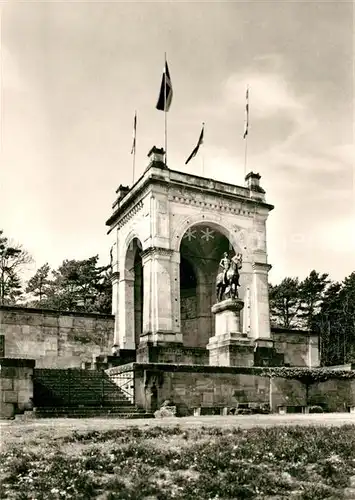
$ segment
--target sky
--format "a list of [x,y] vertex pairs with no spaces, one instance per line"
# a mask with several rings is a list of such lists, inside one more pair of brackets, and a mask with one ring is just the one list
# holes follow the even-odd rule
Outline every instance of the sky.
[[[65,259],[83,259],[99,253],[102,263],[108,262],[110,242],[105,222],[111,214],[117,186],[132,183],[132,123],[135,109],[138,113],[136,180],[148,164],[147,154],[153,145],[164,146],[164,114],[154,108],[158,97],[166,50],[174,94],[168,117],[168,167],[243,186],[245,144],[243,140],[245,89],[249,84],[250,116],[246,170],[260,173],[267,201],[275,206],[267,222],[268,259],[273,267],[268,277],[273,284],[288,276],[305,278],[312,269],[329,273],[333,280],[342,280],[355,269],[354,179],[353,6],[351,1],[260,1],[190,2],[0,2],[1,24],[1,139],[0,162],[0,227],[8,237],[22,244],[35,257],[31,272],[46,262],[55,268]],[[203,151],[185,167],[185,161],[197,142],[202,122],[206,122]]]

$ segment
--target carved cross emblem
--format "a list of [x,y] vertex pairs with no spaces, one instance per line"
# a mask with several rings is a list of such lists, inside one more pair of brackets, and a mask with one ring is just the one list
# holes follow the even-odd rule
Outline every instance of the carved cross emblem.
[[202,234],[201,239],[205,240],[207,243],[210,239],[214,239],[214,231],[210,229],[207,227],[206,229],[202,229],[201,232]]
[[186,232],[184,236],[184,238],[187,238],[189,242],[190,241],[193,239],[196,239],[196,230],[194,230],[190,228],[186,231]]

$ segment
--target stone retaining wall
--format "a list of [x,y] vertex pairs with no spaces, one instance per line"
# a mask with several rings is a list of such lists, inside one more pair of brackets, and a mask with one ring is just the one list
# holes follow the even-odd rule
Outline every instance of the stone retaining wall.
[[220,406],[229,407],[235,407],[240,403],[255,403],[270,404],[273,411],[277,411],[279,406],[307,406],[306,388],[300,381],[292,379],[273,378],[263,375],[258,375],[256,370],[237,367],[217,367],[193,365],[181,365],[132,363],[124,366],[111,368],[106,371],[110,377],[128,371],[134,371],[135,404],[140,407],[149,410],[152,404],[152,386],[157,387],[158,407],[166,400],[172,400],[178,408],[179,414],[191,414],[194,408]]
[[[128,363],[130,364],[109,368],[106,372],[111,378],[120,374],[124,377],[125,372],[131,372],[134,379],[134,389],[135,405],[150,411],[152,404],[152,393],[156,391],[157,399],[155,404],[159,407],[165,400],[171,400],[177,406],[179,414],[192,414],[194,408],[205,407],[235,407],[240,403],[250,403],[269,404],[272,412],[278,412],[280,408],[289,409],[285,411],[300,411],[314,405],[318,405],[331,412],[343,412],[355,407],[355,378],[338,377],[335,372],[328,380],[306,383],[305,378],[290,375],[293,369],[284,368],[281,370],[290,370],[290,374],[282,376],[274,373],[277,368],[221,367],[202,365],[176,365],[157,363]],[[153,385],[157,390],[152,391]]]
[[88,314],[5,306],[0,306],[0,335],[5,336],[5,357],[35,359],[37,368],[59,368],[80,367],[82,362],[91,361],[93,357],[102,354],[108,354],[113,343],[114,318],[110,315]]

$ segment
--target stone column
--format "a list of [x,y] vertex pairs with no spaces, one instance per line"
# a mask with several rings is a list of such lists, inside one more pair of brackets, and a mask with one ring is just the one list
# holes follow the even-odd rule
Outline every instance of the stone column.
[[118,285],[119,303],[118,333],[120,349],[135,349],[134,314],[134,278],[126,278],[120,280]]
[[310,334],[309,337],[309,341],[308,362],[308,367],[311,368],[319,367],[320,366],[319,345],[319,338],[318,334],[313,334],[315,335]]
[[142,332],[142,305],[143,307],[142,290],[144,295],[143,285],[143,281],[142,270],[137,267],[135,270],[134,293],[134,336],[135,346],[138,347],[140,340],[140,336]]
[[115,317],[114,330],[114,340],[113,351],[116,351],[120,347],[119,328],[119,281],[120,275],[117,271],[112,273],[111,279],[112,285],[112,313]]
[[205,347],[213,333],[211,314],[212,298],[212,294],[215,288],[214,283],[201,273],[200,280],[197,285],[197,318],[197,337],[194,345],[198,347]]
[[180,296],[178,288],[179,257],[172,250],[156,247],[151,247],[144,252],[142,256],[143,268],[144,290],[143,319],[143,332],[141,338],[141,344],[149,342],[156,346],[159,343],[174,342],[182,342],[182,336],[180,332]]
[[241,314],[241,331],[249,336],[250,336],[251,332],[251,287],[253,275],[252,263],[247,260],[243,261],[243,265],[240,271],[240,281],[239,296],[244,302],[244,307]]
[[175,335],[180,336],[182,343],[181,324],[181,319],[180,296],[180,252],[172,251],[170,253],[170,269],[171,285],[172,317],[172,330]]
[[112,353],[116,352],[120,348],[119,325],[119,284],[120,278],[119,265],[118,250],[117,252],[118,244],[118,236],[115,232],[110,252],[112,273],[111,277],[112,289],[112,314],[115,318],[114,329],[114,340],[112,348]]
[[269,306],[268,289],[268,272],[271,268],[270,264],[259,262],[254,262],[252,266],[253,268],[253,277],[251,293],[252,316],[251,317],[251,336],[257,339],[271,339]]

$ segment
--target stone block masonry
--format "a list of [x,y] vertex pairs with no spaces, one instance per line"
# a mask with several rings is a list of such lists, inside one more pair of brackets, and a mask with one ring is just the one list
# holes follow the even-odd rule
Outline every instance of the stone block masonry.
[[12,418],[15,414],[32,408],[33,388],[33,373],[35,364],[35,360],[23,359],[2,358],[0,361],[0,418]]
[[113,343],[114,317],[110,315],[88,314],[7,306],[0,306],[0,336],[4,338],[4,350],[6,357],[34,359],[38,368],[61,368],[80,367],[83,362],[90,362],[96,356],[109,353]]
[[[114,329],[114,317],[110,315],[86,314],[35,309],[18,307],[2,306],[0,310],[0,358],[5,357],[35,359],[37,368],[80,368],[84,362],[91,363],[94,357],[110,354],[113,343]],[[272,337],[277,353],[281,356],[285,353],[285,362],[291,366],[315,367],[319,365],[317,337],[307,332],[277,328],[272,328]],[[146,362],[146,350],[155,351],[151,362],[197,364],[208,364],[208,353],[195,338],[195,347],[191,337],[191,343],[186,346],[171,344],[170,349],[146,346],[138,350],[137,362]],[[246,360],[241,360],[239,364],[246,365]],[[257,360],[257,365],[263,365],[263,361]],[[273,365],[283,363],[274,361]],[[131,361],[134,350],[130,354]]]
[[179,415],[188,415],[193,413],[194,408],[207,407],[235,407],[240,403],[250,403],[269,404],[273,411],[277,411],[279,406],[307,406],[306,386],[298,380],[267,376],[266,371],[259,368],[186,365],[179,365],[147,363],[134,363],[123,366],[111,368],[106,371],[110,378],[129,370],[134,373],[135,404],[139,407],[150,410],[152,389],[154,385],[157,390],[157,401],[158,407],[166,400],[171,400],[177,406]]
[[153,387],[156,391],[156,400],[154,404],[158,407],[167,399],[176,405],[179,415],[192,415],[195,408],[216,408],[235,407],[239,404],[252,403],[268,405],[272,412],[278,412],[281,408],[291,412],[304,410],[313,405],[321,405],[326,411],[343,412],[355,407],[355,371],[340,374],[336,372],[324,374],[324,369],[267,368],[255,367],[234,367],[199,365],[178,365],[158,363],[131,363],[122,366],[110,368],[106,372],[110,378],[123,377],[130,373],[134,382],[134,401],[137,406],[151,411]]

